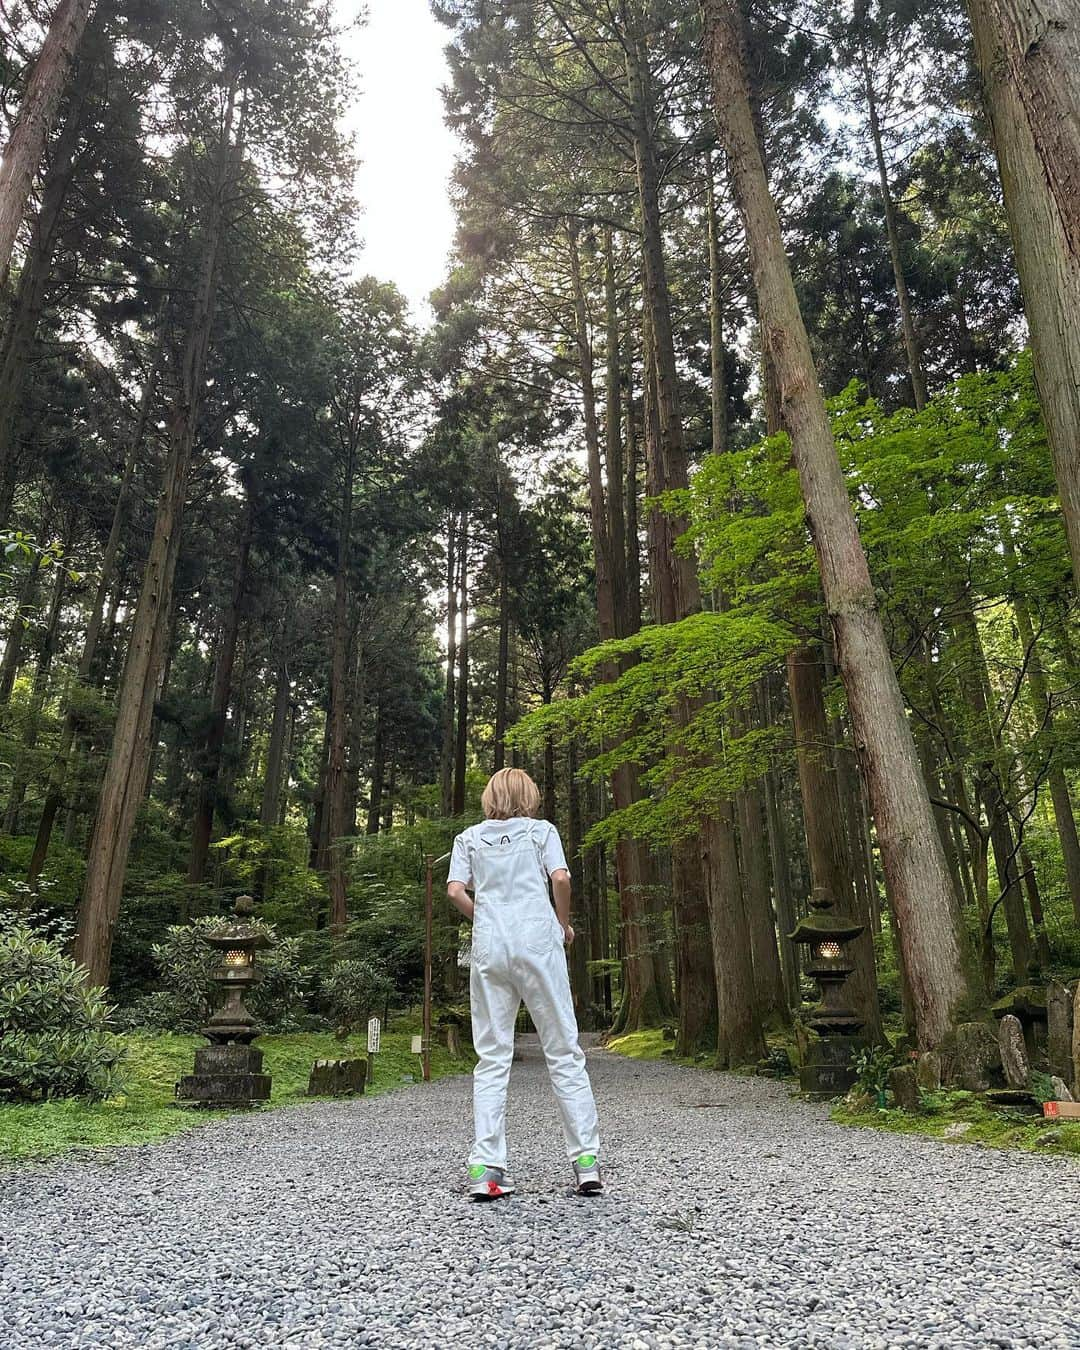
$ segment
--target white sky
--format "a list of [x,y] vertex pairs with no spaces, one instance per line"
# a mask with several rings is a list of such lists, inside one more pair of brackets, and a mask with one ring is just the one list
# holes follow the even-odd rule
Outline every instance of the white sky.
[[356,149],[362,162],[357,180],[357,194],[362,207],[361,234],[365,244],[360,264],[362,271],[395,283],[411,303],[417,320],[428,321],[427,294],[443,280],[455,224],[446,189],[457,142],[443,123],[440,88],[448,79],[443,49],[451,33],[432,18],[426,0],[335,0],[340,20],[350,22],[365,9],[368,23],[345,39],[346,50],[358,66],[362,93],[345,124],[356,133]]

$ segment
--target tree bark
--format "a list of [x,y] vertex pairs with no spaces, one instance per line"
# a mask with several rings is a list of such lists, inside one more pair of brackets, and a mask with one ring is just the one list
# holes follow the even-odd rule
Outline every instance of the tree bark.
[[254,484],[248,489],[229,602],[222,622],[215,660],[208,726],[202,748],[202,764],[194,814],[187,880],[192,885],[201,884],[204,879],[219,792],[219,785],[241,617],[247,584],[247,574],[254,527],[254,494],[257,490]]
[[54,13],[25,91],[13,129],[0,160],[0,290],[5,286],[16,237],[23,221],[34,178],[37,173],[91,11],[93,0],[61,0]]
[[835,636],[838,664],[845,683],[855,738],[870,796],[886,880],[893,899],[912,989],[920,1044],[928,1049],[941,1043],[967,990],[959,937],[953,919],[951,881],[935,827],[899,685],[876,606],[874,592],[836,450],[755,133],[744,68],[741,16],[731,0],[703,0],[706,51],[720,136],[726,148],[733,195],[744,221],[765,344],[774,363],[783,404],[783,422],[789,434],[820,570],[826,607]]
[[456,513],[452,510],[449,514],[446,559],[447,629],[447,650],[443,713],[442,744],[440,762],[440,795],[442,816],[447,817],[451,815],[453,804],[454,729],[455,684],[457,655],[457,585],[456,562],[457,544]]
[[[864,38],[860,43],[860,58],[870,131],[879,178],[886,229],[887,241],[901,321],[903,339],[915,406],[921,412],[927,404],[927,383],[915,327],[910,293],[903,266],[895,206],[890,185],[888,167],[884,151],[877,97]],[[854,23],[859,28],[866,23],[866,0],[858,0],[854,13]]]
[[164,660],[185,497],[215,308],[216,280],[226,193],[233,156],[232,132],[236,102],[235,80],[228,90],[218,149],[214,188],[205,215],[203,253],[175,404],[168,420],[168,453],[149,554],[135,615],[118,703],[112,746],[101,789],[89,853],[74,948],[75,960],[84,967],[90,985],[108,984],[113,937],[133,831],[148,768],[154,696]]
[[468,516],[462,511],[458,541],[458,580],[460,595],[458,611],[460,618],[460,635],[458,643],[457,713],[453,799],[453,814],[458,817],[464,814],[466,802],[467,741],[469,700],[468,587]]
[[286,765],[286,743],[292,691],[292,683],[287,662],[282,658],[277,665],[273,711],[263,778],[263,788],[260,807],[260,825],[265,831],[278,825]]
[[41,555],[35,550],[26,574],[17,594],[15,610],[5,643],[3,660],[0,664],[0,707],[5,707],[10,701],[21,658],[23,641],[27,625],[26,615],[35,604],[40,579]]
[[326,782],[324,807],[328,841],[329,924],[332,932],[340,936],[348,920],[344,842],[354,831],[356,824],[348,821],[348,783],[347,752],[349,732],[347,674],[350,641],[349,606],[349,578],[354,488],[357,454],[356,437],[350,433],[345,450],[338,517],[338,533],[332,634]]
[[968,0],[976,57],[1002,181],[1004,197],[1031,338],[1036,376],[1064,518],[1076,585],[1080,589],[1080,355],[1080,145],[1080,23],[1073,0]]

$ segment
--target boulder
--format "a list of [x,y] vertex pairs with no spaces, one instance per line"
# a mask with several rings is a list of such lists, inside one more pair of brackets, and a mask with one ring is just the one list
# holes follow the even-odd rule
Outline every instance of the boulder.
[[1054,1094],[1053,1100],[1059,1102],[1072,1102],[1074,1099],[1066,1083],[1057,1074],[1051,1077],[1051,1083]]
[[1001,1017],[999,1028],[999,1044],[1003,1069],[1008,1087],[1015,1089],[1026,1089],[1030,1079],[1030,1063],[1022,1024],[1015,1015],[1008,1013]]
[[367,1075],[368,1061],[364,1058],[345,1059],[317,1059],[311,1068],[307,1096],[347,1096],[363,1094]]
[[1050,1073],[1059,1077],[1068,1085],[1072,1086],[1075,1082],[1072,1055],[1073,1025],[1073,1001],[1065,985],[1053,981],[1048,985],[1046,998],[1048,1023],[1048,1056]]
[[981,1022],[961,1023],[956,1029],[951,1078],[956,1087],[969,1091],[980,1092],[1003,1083],[1001,1054],[998,1039],[991,1027]]
[[1078,981],[1075,989],[1072,1046],[1073,1072],[1073,1083],[1080,1092],[1080,981]]
[[902,1110],[913,1113],[920,1111],[920,1102],[919,1085],[915,1065],[904,1065],[890,1070],[888,1077],[889,1087],[893,1095],[896,1107]]

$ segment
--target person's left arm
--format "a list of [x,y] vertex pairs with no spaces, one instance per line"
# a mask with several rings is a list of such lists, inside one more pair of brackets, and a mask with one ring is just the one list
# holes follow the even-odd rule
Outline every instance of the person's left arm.
[[571,875],[558,831],[552,824],[544,843],[543,848],[544,864],[551,882],[557,918],[563,930],[565,944],[570,945],[574,939],[574,931],[570,919],[572,893],[571,886]]

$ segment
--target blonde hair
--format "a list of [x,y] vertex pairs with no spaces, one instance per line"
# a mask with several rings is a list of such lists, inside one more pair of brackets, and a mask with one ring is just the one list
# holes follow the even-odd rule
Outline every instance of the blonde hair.
[[485,817],[489,819],[509,819],[515,817],[531,817],[536,815],[541,802],[541,794],[535,782],[524,770],[516,768],[504,768],[493,775],[482,793],[481,804]]

